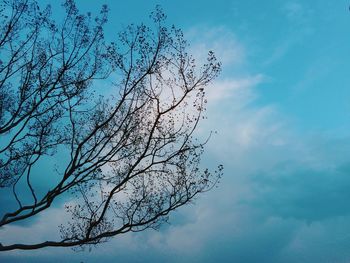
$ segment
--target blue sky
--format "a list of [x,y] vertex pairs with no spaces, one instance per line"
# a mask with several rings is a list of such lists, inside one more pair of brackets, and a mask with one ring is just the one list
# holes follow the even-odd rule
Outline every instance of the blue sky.
[[[0,262],[116,262],[260,262],[350,262],[350,169],[350,14],[347,1],[278,0],[264,1],[255,0],[177,1],[86,1],[80,0],[76,1],[81,11],[96,11],[105,2],[110,8],[109,22],[106,28],[106,36],[112,39],[117,29],[134,22],[148,21],[148,15],[157,3],[162,6],[168,17],[168,22],[182,28],[191,45],[191,49],[199,63],[209,49],[213,49],[223,64],[222,75],[207,89],[208,101],[207,119],[200,126],[199,136],[205,136],[211,130],[217,131],[207,146],[203,164],[212,167],[221,162],[225,168],[224,177],[217,188],[196,200],[195,204],[182,208],[171,216],[171,224],[163,226],[160,231],[150,231],[118,237],[90,252],[75,252],[69,249],[44,249],[39,251],[23,252],[17,251],[0,255]],[[8,227],[2,234],[10,240],[20,237],[26,239],[46,237],[62,218],[60,207],[55,207],[32,225]]]

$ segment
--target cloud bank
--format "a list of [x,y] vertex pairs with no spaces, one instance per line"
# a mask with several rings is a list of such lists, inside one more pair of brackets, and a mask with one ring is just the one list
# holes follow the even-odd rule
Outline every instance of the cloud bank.
[[[217,51],[218,58],[222,60],[225,68],[222,77],[207,89],[208,105],[207,113],[208,119],[201,125],[199,134],[204,137],[212,130],[218,131],[208,143],[202,165],[212,167],[221,162],[225,168],[225,174],[218,188],[196,200],[195,206],[187,206],[171,216],[171,224],[163,226],[160,231],[150,231],[118,237],[109,243],[103,244],[88,254],[76,253],[66,249],[48,249],[32,252],[13,252],[0,256],[5,262],[51,262],[54,257],[56,262],[77,261],[90,262],[99,262],[102,255],[105,261],[148,262],[292,262],[350,262],[350,206],[348,202],[350,198],[350,186],[349,137],[328,136],[323,134],[302,134],[293,128],[293,122],[281,114],[276,105],[258,105],[255,100],[264,93],[258,86],[269,78],[262,73],[251,74],[245,69],[246,57],[244,45],[238,41],[235,35],[226,28],[193,28],[187,35],[196,40],[193,49],[200,62],[202,50],[212,49]],[[27,240],[43,235],[57,223],[61,210],[57,208],[31,226],[14,226],[4,231],[3,236],[21,236]],[[298,6],[289,6],[290,16],[296,16],[300,11]],[[35,231],[36,236],[31,237],[29,231]]]

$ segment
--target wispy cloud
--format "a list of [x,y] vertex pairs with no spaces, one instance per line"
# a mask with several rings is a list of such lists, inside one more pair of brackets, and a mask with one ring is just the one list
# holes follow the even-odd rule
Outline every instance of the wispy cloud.
[[244,46],[239,42],[237,38],[233,32],[224,27],[217,27],[213,28],[203,27],[198,26],[191,29],[185,32],[186,39],[189,39],[191,44],[190,48],[190,52],[194,57],[197,61],[198,64],[202,64],[205,61],[207,53],[210,50],[214,51],[217,57],[223,65],[223,69],[230,67],[237,66],[241,66],[245,63],[246,59],[246,52]]

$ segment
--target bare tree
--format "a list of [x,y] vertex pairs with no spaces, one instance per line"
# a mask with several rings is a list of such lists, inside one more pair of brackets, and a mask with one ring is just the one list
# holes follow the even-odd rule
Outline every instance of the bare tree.
[[[64,202],[67,212],[71,214],[71,220],[60,225],[61,241],[45,241],[33,244],[5,244],[7,240],[1,240],[0,251],[19,249],[36,249],[46,247],[69,247],[95,244],[106,241],[113,236],[131,231],[141,231],[148,228],[155,228],[168,219],[169,212],[190,202],[195,196],[212,188],[221,175],[222,167],[213,173],[200,169],[199,165],[204,143],[198,142],[194,134],[205,109],[204,87],[219,74],[220,66],[213,53],[209,52],[206,64],[199,68],[195,66],[194,60],[185,50],[189,47],[178,28],[165,26],[165,16],[158,7],[152,14],[153,26],[131,25],[118,35],[116,43],[106,44],[102,29],[107,20],[107,7],[103,7],[99,16],[94,20],[90,14],[81,15],[73,0],[64,1],[65,15],[62,24],[49,19],[51,11],[49,6],[42,10],[34,0],[3,0],[1,8],[0,41],[0,197],[11,193],[15,205],[5,211],[0,219],[0,228],[10,224],[32,218],[49,208],[59,199]],[[101,96],[108,91],[112,96]]]

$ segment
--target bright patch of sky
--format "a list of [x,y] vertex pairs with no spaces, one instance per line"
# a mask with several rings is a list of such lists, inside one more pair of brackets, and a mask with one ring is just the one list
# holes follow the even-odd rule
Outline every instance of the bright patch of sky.
[[[209,49],[214,50],[223,64],[223,73],[208,89],[208,119],[202,125],[199,134],[205,136],[212,130],[218,131],[209,142],[203,164],[211,166],[221,163],[225,166],[225,174],[217,189],[198,199],[195,205],[180,209],[171,218],[171,225],[164,226],[159,232],[151,231],[118,237],[108,244],[103,244],[90,253],[76,253],[66,249],[48,249],[32,252],[13,252],[0,256],[5,262],[98,262],[102,261],[139,262],[342,262],[350,262],[350,73],[350,14],[347,1],[306,0],[294,1],[225,0],[209,1],[86,1],[80,0],[76,2],[82,12],[95,11],[105,2],[110,8],[109,22],[106,28],[106,36],[112,39],[121,26],[148,20],[148,15],[157,4],[161,4],[168,17],[168,22],[182,28],[191,45],[192,52],[200,61]],[[61,209],[55,208],[46,215],[57,220],[47,221],[43,215],[33,226],[9,226],[2,235],[10,237],[24,236],[27,241],[46,235],[46,231],[56,225]],[[35,237],[29,235],[33,230],[39,234]]]

